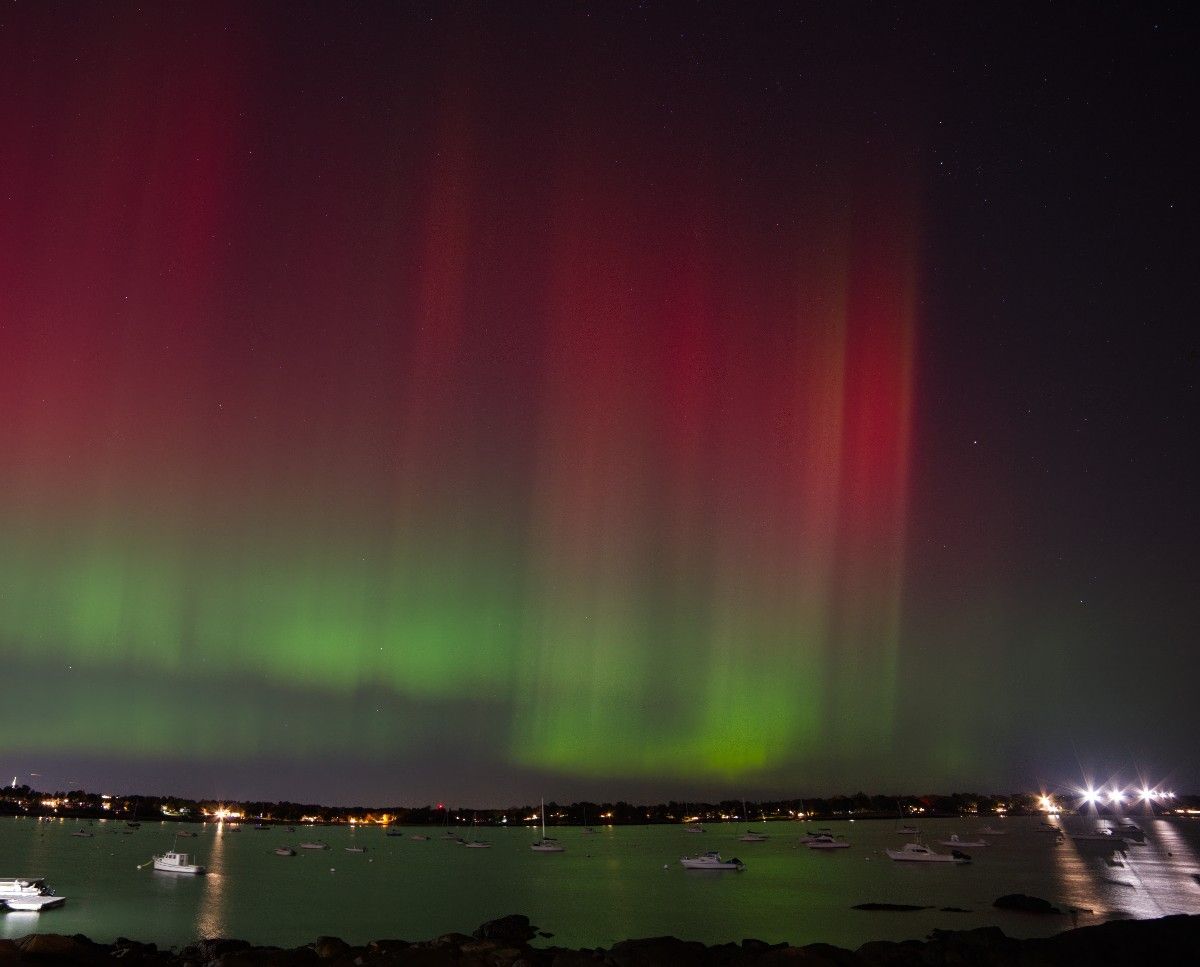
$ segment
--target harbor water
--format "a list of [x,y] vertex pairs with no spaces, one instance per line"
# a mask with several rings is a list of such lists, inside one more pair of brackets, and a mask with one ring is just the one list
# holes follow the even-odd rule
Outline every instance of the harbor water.
[[[1200,912],[1200,823],[1137,817],[1147,841],[1116,854],[1104,844],[1083,844],[1045,832],[1037,818],[1007,818],[967,865],[890,862],[883,851],[911,840],[892,822],[823,823],[852,844],[848,849],[813,851],[802,845],[803,823],[755,825],[770,837],[763,843],[739,843],[746,825],[709,825],[704,833],[690,833],[678,826],[598,827],[592,835],[574,827],[551,830],[567,848],[561,853],[534,853],[528,847],[538,833],[532,829],[465,828],[465,838],[490,841],[491,849],[467,849],[432,829],[406,829],[403,836],[387,836],[377,827],[273,827],[148,823],[135,830],[115,821],[81,825],[90,837],[75,836],[80,821],[0,818],[0,877],[41,876],[67,903],[41,914],[0,912],[0,937],[15,938],[32,932],[81,933],[104,943],[123,936],[177,948],[199,937],[236,937],[260,944],[295,946],[329,934],[357,943],[380,938],[425,939],[451,931],[468,932],[483,921],[510,913],[525,913],[560,946],[607,946],[624,938],[666,935],[712,943],[754,938],[802,944],[821,941],[851,948],[869,940],[922,938],[935,928],[959,929],[996,924],[1013,936],[1045,935],[1111,918]],[[920,840],[935,849],[952,834],[972,840],[986,820],[919,820]],[[1043,917],[993,909],[995,898],[1012,892],[1040,896],[1071,914]],[[209,868],[205,877],[172,874],[138,866],[174,847]],[[745,872],[686,871],[677,860],[709,849],[744,860]],[[907,913],[853,910],[866,901],[928,907]],[[1068,830],[1094,830],[1097,822],[1073,816],[1062,820]],[[299,849],[302,841],[325,841],[327,850]],[[296,846],[296,856],[277,856],[275,848]]]

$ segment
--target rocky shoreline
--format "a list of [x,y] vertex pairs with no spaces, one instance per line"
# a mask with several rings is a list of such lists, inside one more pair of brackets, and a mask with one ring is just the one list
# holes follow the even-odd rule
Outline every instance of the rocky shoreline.
[[996,927],[957,931],[936,930],[924,941],[871,941],[853,951],[819,943],[796,947],[753,940],[711,946],[667,937],[623,941],[603,950],[529,946],[539,935],[526,916],[513,915],[485,923],[471,935],[447,934],[428,941],[378,940],[358,947],[332,937],[322,937],[307,945],[290,949],[260,946],[233,939],[203,939],[176,951],[121,938],[111,944],[96,944],[83,935],[31,934],[17,940],[0,940],[0,967],[23,964],[110,965],[157,967],[362,967],[397,965],[416,967],[722,967],[963,967],[1013,967],[1188,965],[1200,963],[1200,916],[1176,915],[1154,920],[1118,920],[1071,930],[1047,938],[1013,939]]

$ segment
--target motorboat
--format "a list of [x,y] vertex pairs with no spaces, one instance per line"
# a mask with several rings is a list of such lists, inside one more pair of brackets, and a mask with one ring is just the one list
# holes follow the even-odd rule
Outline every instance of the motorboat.
[[285,857],[293,857],[297,855],[295,849],[285,846],[275,848],[273,851],[275,855]]
[[13,911],[34,912],[62,906],[66,902],[66,897],[56,896],[47,886],[43,877],[21,877],[9,878],[0,878],[0,909],[6,908]]
[[963,840],[956,834],[952,834],[948,840],[943,840],[939,841],[939,845],[955,848],[969,848],[988,847],[990,844],[982,840]]
[[768,836],[764,834],[755,832],[751,830],[747,830],[745,834],[739,837],[739,842],[751,843],[767,842]]
[[1007,830],[1000,829],[989,826],[985,826],[977,831],[979,835],[987,835],[992,836],[1003,835],[1007,835]]
[[465,840],[461,842],[464,847],[474,849],[481,849],[492,848],[492,842],[476,840]]
[[191,838],[195,838],[198,834],[196,832],[183,830],[184,831],[178,831],[175,835],[179,837]]
[[805,843],[809,849],[840,849],[849,848],[851,844],[847,841],[843,839],[836,839],[832,835],[822,834],[807,837]]
[[366,853],[366,847],[360,846],[346,846],[343,851],[350,853]]
[[918,834],[918,830],[915,826],[909,825],[905,825],[900,827],[896,830],[897,834],[902,835],[913,836]]
[[300,844],[300,848],[308,850],[329,850],[329,845],[322,841],[308,841]]
[[12,911],[34,912],[62,906],[67,898],[54,895],[52,890],[46,885],[44,878],[36,877],[21,877],[9,878],[0,878],[0,908],[6,907]]
[[894,861],[915,862],[933,862],[963,864],[970,862],[970,857],[956,850],[951,853],[938,853],[919,843],[908,843],[900,850],[889,849],[885,850],[886,855]]
[[410,836],[410,840],[417,841],[427,841],[431,838],[429,836],[420,834],[414,834]]
[[703,833],[706,831],[704,826],[698,823],[685,825],[683,828],[686,833]]
[[588,826],[584,826],[581,831],[581,835],[596,835],[596,830],[592,827]]
[[153,857],[153,868],[158,871],[184,874],[201,875],[206,873],[206,867],[190,862],[189,854],[174,851],[170,851],[161,855]]
[[718,851],[708,851],[698,856],[692,857],[682,857],[679,862],[685,869],[700,870],[726,870],[743,871],[746,867],[741,860],[735,857],[728,860],[723,859]]
[[0,909],[6,908],[12,911],[27,912],[41,912],[42,910],[60,907],[65,904],[67,898],[53,895],[37,895],[33,896],[0,898]]
[[385,831],[385,836],[392,837],[402,837],[405,835],[402,830],[398,829],[387,828]]
[[70,834],[72,837],[85,838],[92,838],[94,834],[82,828]]

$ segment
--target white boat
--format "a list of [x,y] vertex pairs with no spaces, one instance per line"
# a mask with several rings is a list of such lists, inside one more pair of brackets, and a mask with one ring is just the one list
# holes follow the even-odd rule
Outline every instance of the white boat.
[[964,854],[955,852],[950,854],[934,852],[922,844],[916,843],[907,843],[902,850],[885,849],[887,857],[895,861],[922,862],[933,862],[962,864],[970,862],[970,858]]
[[161,855],[153,857],[153,866],[155,870],[174,873],[198,875],[206,873],[206,868],[200,865],[189,862],[189,854],[171,851]]
[[723,859],[718,851],[709,851],[695,857],[682,857],[679,862],[685,869],[702,870],[730,870],[743,871],[745,867],[744,863],[735,857],[729,860]]
[[747,830],[745,834],[739,837],[739,842],[750,843],[766,842],[768,838],[767,835],[755,832],[751,830]]
[[910,836],[918,834],[918,830],[915,826],[909,825],[905,825],[896,830],[897,834]]
[[94,834],[86,830],[81,828],[70,835],[74,837],[85,838],[92,838]]
[[971,848],[986,847],[991,845],[985,841],[981,840],[967,841],[969,840],[961,840],[957,834],[952,834],[949,840],[943,840],[939,841],[939,845],[955,848]]
[[274,854],[278,856],[289,857],[293,857],[297,855],[295,850],[290,847],[285,846],[281,847],[278,847],[273,850]]
[[697,822],[693,824],[684,825],[683,830],[688,833],[705,833],[705,827]]
[[0,898],[0,908],[6,908],[12,911],[29,912],[40,912],[44,910],[62,906],[66,901],[65,897],[50,895]]
[[365,853],[367,848],[360,846],[348,846],[343,848],[345,852],[352,853]]
[[462,845],[467,848],[480,849],[491,848],[492,843],[485,841],[473,840],[467,841],[463,840]]
[[835,839],[832,835],[819,834],[818,835],[807,837],[805,843],[809,849],[838,849],[849,848],[851,844],[845,840]]
[[532,851],[544,853],[552,853],[565,852],[565,847],[554,838],[546,836],[545,827],[545,814],[544,799],[542,799],[539,813],[541,821],[542,834],[541,838],[535,841],[530,847]]
[[1003,835],[1007,835],[1008,830],[999,829],[988,826],[982,828],[977,831],[979,835],[988,835],[992,836]]
[[417,841],[428,841],[430,837],[425,835],[419,834],[414,834],[410,836],[410,840]]
[[5,906],[14,911],[38,911],[63,905],[67,898],[54,895],[52,890],[47,887],[44,878],[36,877],[0,878],[0,908]]
[[310,850],[326,850],[330,848],[325,842],[321,841],[302,842],[299,848]]

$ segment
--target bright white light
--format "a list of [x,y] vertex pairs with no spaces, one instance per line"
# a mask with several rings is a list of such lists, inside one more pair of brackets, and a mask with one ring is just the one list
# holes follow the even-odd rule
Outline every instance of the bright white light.
[[1140,794],[1140,798],[1144,801],[1148,801],[1154,797],[1155,793],[1151,790],[1143,788]]
[[1124,797],[1124,793],[1118,789],[1113,789],[1109,794],[1109,799],[1111,803],[1119,803],[1123,801]]
[[1083,793],[1084,802],[1088,804],[1094,805],[1100,800],[1100,794],[1089,786]]

